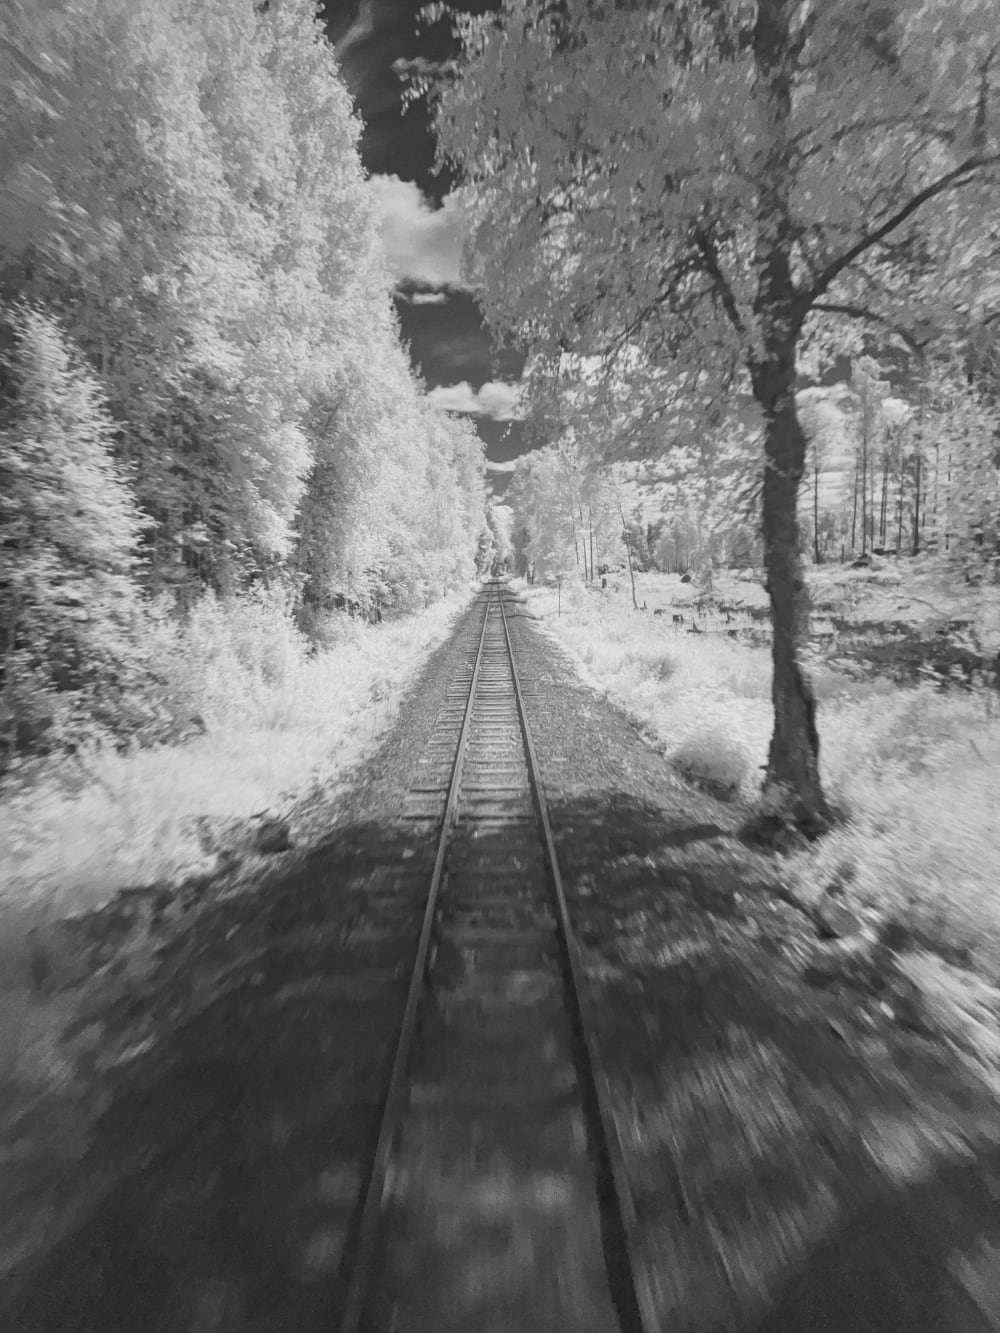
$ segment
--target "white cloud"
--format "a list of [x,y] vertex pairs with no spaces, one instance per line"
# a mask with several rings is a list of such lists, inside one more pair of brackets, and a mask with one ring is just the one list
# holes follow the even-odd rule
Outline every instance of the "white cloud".
[[396,280],[416,282],[438,287],[462,287],[461,256],[466,230],[465,218],[454,194],[446,197],[441,208],[435,210],[414,182],[407,182],[394,175],[375,175],[369,182],[380,212],[383,247]]
[[342,61],[348,50],[368,38],[375,31],[376,7],[374,0],[361,0],[358,14],[348,29],[336,44],[336,50],[339,57]]
[[477,393],[466,380],[457,384],[432,388],[427,395],[430,402],[441,410],[489,417],[498,421],[520,420],[523,415],[518,406],[521,385],[494,381],[485,383]]

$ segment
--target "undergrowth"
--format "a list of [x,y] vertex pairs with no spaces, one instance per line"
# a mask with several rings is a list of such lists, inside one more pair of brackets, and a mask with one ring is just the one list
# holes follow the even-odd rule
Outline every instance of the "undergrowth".
[[226,604],[207,596],[182,623],[164,614],[155,620],[150,655],[157,665],[158,689],[153,712],[158,733],[168,717],[187,738],[181,743],[118,748],[95,736],[81,743],[73,756],[55,755],[14,764],[0,787],[0,920],[10,938],[16,920],[49,918],[98,907],[122,888],[212,871],[216,862],[203,837],[206,822],[242,819],[277,806],[314,782],[331,782],[370,746],[387,724],[423,655],[439,640],[464,599],[456,594],[413,616],[374,627],[336,616],[324,630],[325,649],[313,653],[280,597]]
[[[786,856],[781,870],[800,901],[815,905],[832,887],[873,930],[896,929],[908,943],[995,979],[1000,973],[1000,802],[1000,711],[989,690],[939,692],[931,684],[903,687],[885,679],[854,679],[815,663],[812,672],[818,698],[822,773],[828,796],[847,819],[819,843]],[[635,614],[624,599],[607,598],[563,585],[561,617],[555,614],[555,593],[539,587],[528,591],[532,608],[575,655],[592,682],[608,691],[660,737],[667,757],[684,776],[725,799],[750,807],[757,795],[772,726],[770,651],[714,634],[690,635],[648,615]]]

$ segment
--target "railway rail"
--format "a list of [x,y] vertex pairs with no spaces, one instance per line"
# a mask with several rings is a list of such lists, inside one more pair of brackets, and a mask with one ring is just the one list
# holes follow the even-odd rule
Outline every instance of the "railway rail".
[[414,960],[380,1116],[341,1266],[340,1333],[442,1333],[475,1326],[482,1333],[561,1329],[582,1333],[651,1333],[656,1324],[651,1291],[634,1259],[636,1218],[602,1063],[586,1020],[583,971],[566,901],[508,626],[509,590],[494,580],[482,592],[482,618],[423,760],[425,778],[408,794],[406,818],[439,827]]

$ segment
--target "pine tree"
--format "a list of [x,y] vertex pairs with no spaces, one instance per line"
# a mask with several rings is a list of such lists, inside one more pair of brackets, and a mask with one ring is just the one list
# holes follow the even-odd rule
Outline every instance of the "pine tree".
[[127,474],[113,458],[113,426],[96,383],[52,317],[24,303],[3,313],[2,414],[0,421],[0,657],[2,661],[3,744],[7,748],[34,742],[55,720],[70,713],[114,715],[117,692],[142,668],[138,636],[142,621],[134,581],[142,518],[132,498]]

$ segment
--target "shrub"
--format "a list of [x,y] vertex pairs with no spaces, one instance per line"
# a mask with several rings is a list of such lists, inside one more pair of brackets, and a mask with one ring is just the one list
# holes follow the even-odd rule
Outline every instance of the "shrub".
[[291,601],[284,588],[262,589],[240,599],[225,600],[208,591],[184,615],[178,612],[168,594],[151,605],[149,618],[153,627],[147,647],[157,670],[156,715],[161,729],[165,727],[171,740],[180,738],[196,718],[210,728],[241,721],[257,721],[262,711],[271,711],[271,694],[294,692],[310,654],[308,642],[295,623]]
[[744,750],[720,731],[713,728],[706,728],[689,735],[671,755],[671,763],[684,778],[723,801],[733,801],[738,798],[751,772],[751,763]]

